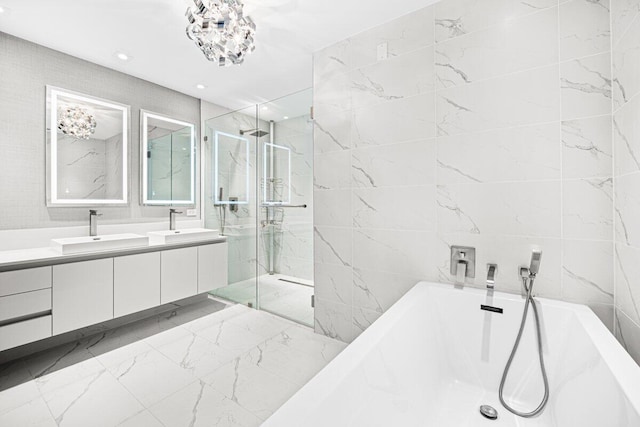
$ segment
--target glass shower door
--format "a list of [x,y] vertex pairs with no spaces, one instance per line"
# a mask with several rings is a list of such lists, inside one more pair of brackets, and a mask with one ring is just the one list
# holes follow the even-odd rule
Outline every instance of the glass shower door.
[[268,126],[258,122],[255,106],[205,120],[204,134],[205,138],[203,150],[206,161],[204,162],[205,220],[205,227],[220,230],[220,234],[227,237],[229,258],[228,265],[228,285],[212,292],[215,296],[253,307],[257,307],[257,270],[258,266],[256,225],[257,221],[257,146]]
[[259,121],[269,124],[269,135],[258,142],[259,185],[258,260],[258,280],[259,308],[307,325],[313,325],[313,209],[312,205],[313,187],[313,126],[310,115],[313,94],[310,89],[257,106]]

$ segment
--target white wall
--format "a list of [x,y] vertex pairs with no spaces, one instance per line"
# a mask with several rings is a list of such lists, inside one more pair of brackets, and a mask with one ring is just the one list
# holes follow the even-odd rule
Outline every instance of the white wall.
[[640,5],[637,1],[611,0],[611,10],[613,57],[613,109],[615,170],[615,236],[616,244],[615,295],[616,305],[615,328],[618,339],[629,351],[640,364],[640,159]]
[[197,124],[200,119],[200,100],[131,76],[19,39],[4,33],[0,34],[0,141],[0,230],[25,229],[45,227],[68,227],[86,225],[88,220],[87,208],[47,208],[45,204],[45,85],[52,85],[125,104],[131,105],[130,128],[130,205],[126,207],[102,207],[100,224],[138,223],[163,220],[168,217],[167,207],[140,207],[139,163],[140,141],[139,109],[145,109]]
[[[315,161],[315,237],[316,331],[348,341],[353,339],[420,279],[453,282],[449,272],[449,245],[468,245],[477,248],[477,273],[473,285],[484,287],[487,263],[498,263],[497,290],[519,292],[518,265],[528,264],[532,247],[543,250],[542,265],[535,287],[536,295],[589,304],[609,328],[613,328],[613,205],[609,7],[606,1],[570,0],[534,0],[526,2],[471,0],[444,0],[439,3],[335,44],[314,55]],[[376,51],[379,43],[388,43],[389,59],[376,61]]]

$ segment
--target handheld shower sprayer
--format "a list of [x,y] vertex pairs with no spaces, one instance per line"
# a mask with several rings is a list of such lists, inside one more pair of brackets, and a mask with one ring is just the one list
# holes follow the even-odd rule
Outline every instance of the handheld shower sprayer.
[[[533,250],[529,268],[523,265],[520,269],[520,274],[526,294],[525,303],[520,326],[514,345],[503,372],[499,388],[499,400],[506,409],[515,415],[526,418],[534,417],[543,411],[548,401],[550,391],[543,354],[542,334],[538,310],[532,292],[535,279],[539,271],[542,254],[540,250]],[[537,346],[540,369],[544,387],[544,395],[539,405],[533,410],[529,412],[523,412],[512,407],[504,400],[504,389],[508,374],[515,355],[519,346],[527,319],[527,314],[530,305],[533,310],[537,340]]]
[[542,252],[539,250],[533,250],[532,252],[529,270],[529,275],[531,278],[535,278],[537,276],[540,266]]

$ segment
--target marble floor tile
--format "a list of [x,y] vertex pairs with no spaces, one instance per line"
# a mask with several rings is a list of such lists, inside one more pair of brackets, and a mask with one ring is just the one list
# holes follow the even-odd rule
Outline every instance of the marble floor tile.
[[332,339],[320,334],[315,334],[311,328],[296,325],[282,332],[272,339],[286,347],[291,348],[308,355],[321,357],[328,363],[343,350],[348,345],[346,343]]
[[228,321],[224,321],[196,332],[197,335],[232,353],[232,358],[238,355],[242,354],[265,340],[262,336],[250,331],[245,330],[241,326],[232,324]]
[[96,358],[90,358],[79,362],[72,365],[40,376],[35,378],[35,382],[39,389],[41,394],[49,393],[67,385],[74,383],[89,376],[91,376],[104,369],[103,365]]
[[195,379],[192,373],[188,370],[183,368],[156,350],[152,350],[136,356],[108,369],[120,383],[124,385],[145,407],[152,405],[187,385]]
[[210,427],[214,426],[227,427],[246,427],[257,426],[261,423],[260,419],[234,401],[226,397],[202,380],[199,380],[172,395],[150,408],[151,412],[166,426],[184,427]]
[[183,337],[179,340],[158,348],[158,351],[166,356],[182,368],[189,371],[193,376],[198,377],[208,374],[212,372],[234,357],[233,352],[195,334]]
[[278,317],[264,311],[256,311],[240,305],[231,306],[216,312],[209,312],[206,304],[186,310],[190,314],[174,322],[177,316],[167,313],[101,333],[33,355],[23,360],[0,365],[0,427],[45,426],[114,426],[134,427],[215,426],[257,426],[275,411],[307,381],[345,348],[345,344],[314,333],[312,329]]
[[42,395],[58,426],[79,426],[89,424],[94,427],[103,426],[107,427],[117,425],[128,418],[144,409],[138,400],[127,391],[107,370],[103,369],[102,371],[62,388]]
[[141,342],[135,323],[132,325],[127,325],[111,330],[106,331],[87,338],[84,348],[91,353],[95,358],[130,345],[135,345]]
[[120,427],[166,427],[147,410],[141,412],[126,420],[122,423],[117,426]]
[[154,348],[144,341],[138,341],[133,343],[96,355],[95,359],[107,368],[118,365],[139,355],[148,352]]
[[247,409],[263,420],[267,418],[297,391],[299,386],[285,380],[256,365],[251,358],[246,358],[239,356],[209,375],[201,379],[232,401]]
[[243,360],[267,371],[291,383],[301,386],[310,380],[326,363],[321,355],[311,355],[303,353],[279,342],[280,335],[261,344],[242,356]]
[[145,343],[156,349],[184,338],[185,337],[189,337],[193,335],[193,332],[181,326],[177,326],[157,333],[147,337],[143,340]]
[[253,310],[242,315],[234,317],[228,321],[228,323],[241,328],[245,331],[258,335],[265,340],[272,337],[291,326],[289,322],[279,317],[267,313],[263,311],[259,311]]
[[45,402],[41,397],[39,397],[19,407],[0,415],[0,425],[4,427],[56,427],[57,424]]
[[36,384],[32,379],[31,375],[22,361],[18,360],[0,366],[0,414],[16,408],[33,400],[40,396],[40,392]]
[[253,309],[241,304],[234,304],[224,309],[192,321],[182,325],[186,329],[195,332],[220,323],[221,322],[231,319],[231,318],[245,313]]

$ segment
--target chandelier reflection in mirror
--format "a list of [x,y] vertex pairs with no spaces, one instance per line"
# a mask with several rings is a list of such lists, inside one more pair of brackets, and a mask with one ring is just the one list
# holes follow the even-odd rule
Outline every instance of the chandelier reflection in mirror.
[[64,134],[72,136],[78,139],[88,139],[94,134],[97,123],[94,116],[85,109],[78,106],[67,106],[58,108],[58,121],[57,125],[58,129]]
[[186,15],[189,22],[186,28],[187,35],[202,51],[207,59],[211,61],[217,61],[220,66],[225,66],[242,63],[246,55],[255,49],[254,41],[255,25],[251,18],[243,15],[243,4],[236,0],[193,0],[195,5],[187,9]]

